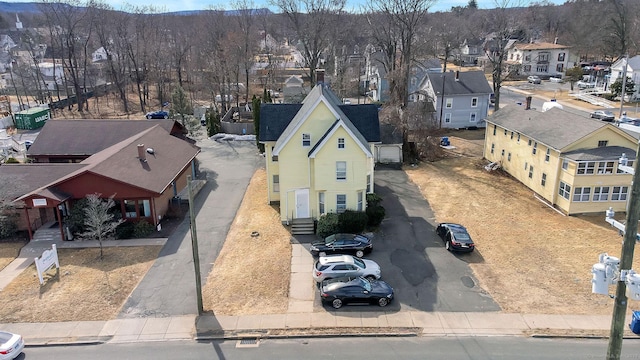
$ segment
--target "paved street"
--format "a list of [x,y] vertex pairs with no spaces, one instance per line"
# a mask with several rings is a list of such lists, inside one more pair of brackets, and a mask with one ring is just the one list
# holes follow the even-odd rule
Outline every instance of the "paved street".
[[[203,286],[223,244],[249,182],[255,170],[264,160],[259,155],[254,141],[231,141],[217,142],[205,139],[196,144],[202,148],[202,152],[197,157],[200,162],[200,170],[207,180],[207,184],[201,190],[195,200],[199,252]],[[155,317],[164,317],[197,314],[197,308],[189,220],[188,215],[168,240],[155,263],[128,299],[118,318]]]

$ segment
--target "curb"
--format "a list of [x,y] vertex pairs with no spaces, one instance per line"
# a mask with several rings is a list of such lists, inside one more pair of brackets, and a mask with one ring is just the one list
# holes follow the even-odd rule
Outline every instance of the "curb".
[[407,328],[408,331],[398,331],[398,328],[385,328],[389,330],[386,332],[383,327],[371,332],[358,332],[364,328],[359,327],[355,328],[340,328],[338,331],[333,328],[313,328],[312,331],[304,331],[310,329],[270,329],[278,333],[272,333],[262,330],[246,330],[241,333],[235,332],[208,335],[204,332],[195,335],[193,339],[197,341],[218,340],[228,340],[263,339],[285,339],[308,338],[362,337],[416,337],[421,336],[423,328]]

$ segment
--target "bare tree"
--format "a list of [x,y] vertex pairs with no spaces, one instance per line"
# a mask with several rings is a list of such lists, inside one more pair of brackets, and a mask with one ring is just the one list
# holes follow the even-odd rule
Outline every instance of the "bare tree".
[[95,23],[96,29],[96,35],[100,46],[104,49],[106,56],[106,62],[108,65],[111,82],[115,87],[122,103],[124,112],[129,114],[129,103],[127,97],[126,85],[127,85],[125,49],[124,42],[128,35],[130,15],[122,12],[115,12],[112,7],[106,4],[99,4],[96,10],[97,14]]
[[401,106],[407,105],[408,99],[408,82],[413,54],[412,52],[420,26],[424,26],[424,19],[430,7],[434,4],[436,0],[373,0],[368,4],[371,14],[369,24],[373,29],[378,45],[383,48],[387,56],[386,62],[392,69],[388,69],[390,77],[389,82],[389,88],[392,100]]
[[254,2],[251,0],[236,0],[233,5],[238,12],[236,19],[238,27],[242,40],[238,45],[240,48],[240,66],[244,72],[245,92],[244,99],[247,104],[250,101],[249,96],[249,77],[251,69],[254,63],[255,48],[257,43],[257,30],[255,26],[256,18],[259,15],[257,10],[254,10]]
[[110,209],[114,207],[115,203],[112,196],[106,199],[100,198],[101,194],[95,193],[86,196],[87,201],[87,205],[84,210],[86,231],[81,235],[84,237],[95,239],[99,241],[100,251],[100,258],[103,259],[103,246],[102,241],[109,238],[114,232],[117,227],[124,221],[122,218],[117,219],[113,213],[110,213]]
[[493,89],[495,96],[495,110],[500,109],[500,89],[504,80],[505,70],[504,63],[507,57],[508,45],[513,36],[517,33],[518,29],[515,12],[510,9],[511,5],[516,6],[515,1],[509,0],[496,0],[496,9],[489,12],[486,21],[486,28],[492,31],[493,39],[488,42],[484,49],[491,66],[493,85]]
[[330,41],[330,28],[336,24],[345,6],[346,0],[271,0],[272,4],[278,7],[287,17],[301,47],[305,67],[309,68],[309,75],[312,85],[315,85],[317,81],[316,69],[318,68],[323,52],[329,47]]

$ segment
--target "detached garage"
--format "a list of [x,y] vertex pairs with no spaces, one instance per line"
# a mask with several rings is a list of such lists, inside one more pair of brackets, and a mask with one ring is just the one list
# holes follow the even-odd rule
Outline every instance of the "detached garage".
[[380,133],[381,143],[375,145],[375,160],[377,163],[388,164],[402,164],[402,144],[403,144],[401,131],[391,124],[381,124],[380,129]]

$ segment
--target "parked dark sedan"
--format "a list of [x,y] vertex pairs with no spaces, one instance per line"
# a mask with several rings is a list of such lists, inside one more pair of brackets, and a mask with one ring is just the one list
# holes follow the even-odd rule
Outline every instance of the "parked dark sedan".
[[471,252],[475,250],[475,245],[465,227],[459,224],[449,223],[440,223],[436,229],[436,233],[442,238],[445,243],[445,248],[450,251]]
[[601,110],[597,110],[590,113],[590,117],[593,118],[599,119],[603,121],[607,121],[611,122],[615,120],[615,116],[611,111]]
[[313,256],[324,256],[328,254],[340,254],[353,253],[356,257],[361,257],[372,251],[372,244],[370,239],[362,235],[339,233],[327,237],[322,241],[312,243],[310,247],[310,251]]
[[168,119],[169,115],[170,114],[166,111],[160,110],[161,111],[150,112],[146,114],[146,118],[149,119]]
[[389,304],[394,296],[393,288],[385,282],[380,280],[369,280],[363,277],[343,277],[341,278],[329,279],[322,281],[320,288],[321,299],[323,303],[330,304],[333,308],[338,309],[347,304],[376,304],[383,307]]

